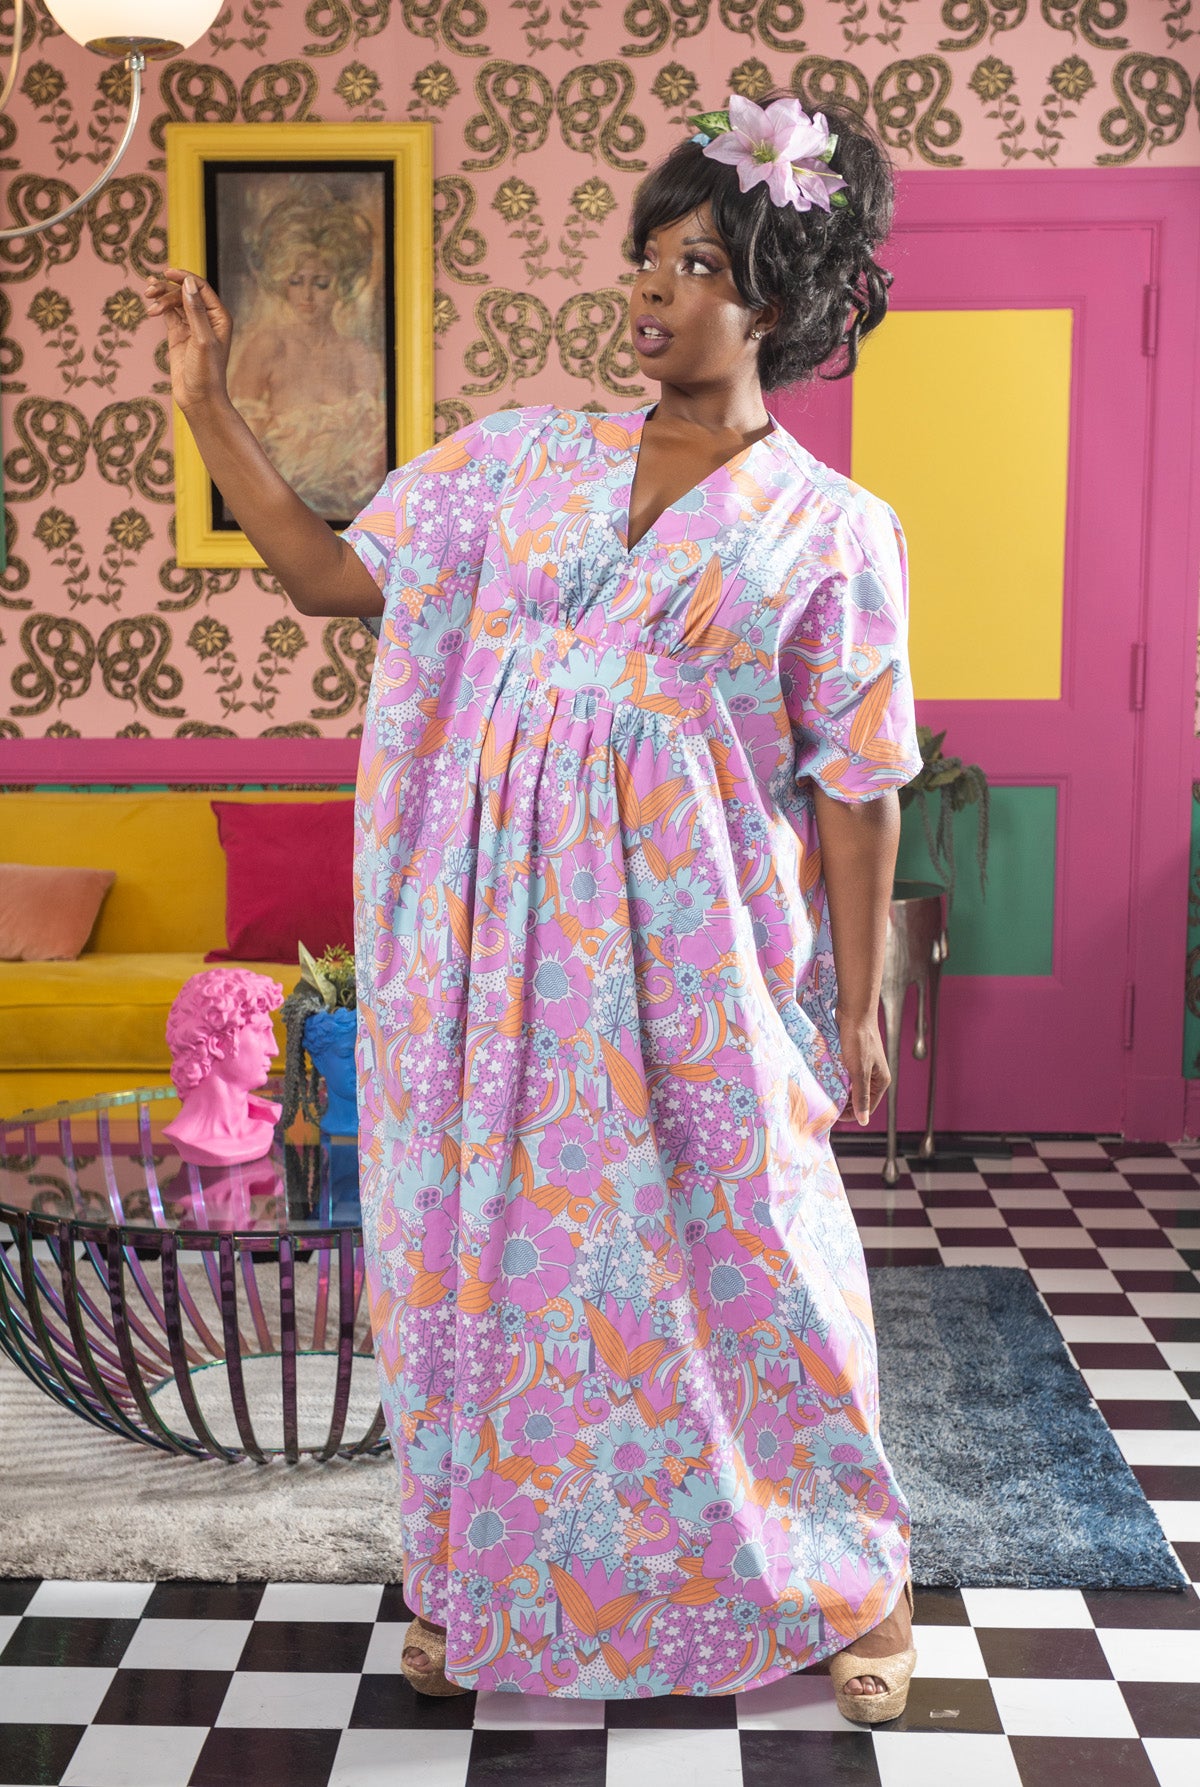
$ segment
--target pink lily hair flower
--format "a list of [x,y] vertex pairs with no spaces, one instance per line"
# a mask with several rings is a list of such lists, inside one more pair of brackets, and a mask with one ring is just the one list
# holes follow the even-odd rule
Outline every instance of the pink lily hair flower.
[[[704,155],[736,168],[742,192],[764,181],[774,205],[792,204],[799,212],[816,206],[830,213],[834,202],[845,205],[845,180],[827,167],[838,140],[830,132],[827,118],[822,113],[806,114],[796,98],[777,99],[764,108],[738,94],[730,94],[728,105],[729,128],[713,136],[701,126]],[[705,123],[720,115],[708,114]]]

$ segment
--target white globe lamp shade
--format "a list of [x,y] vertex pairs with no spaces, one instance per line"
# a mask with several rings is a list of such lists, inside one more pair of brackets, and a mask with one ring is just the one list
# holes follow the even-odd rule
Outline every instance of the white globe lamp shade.
[[[156,0],[46,0],[47,10],[64,32],[78,43],[109,56],[120,56],[135,48],[150,56],[173,54],[198,40],[208,30],[220,9],[220,0]],[[170,32],[164,37],[164,25]]]

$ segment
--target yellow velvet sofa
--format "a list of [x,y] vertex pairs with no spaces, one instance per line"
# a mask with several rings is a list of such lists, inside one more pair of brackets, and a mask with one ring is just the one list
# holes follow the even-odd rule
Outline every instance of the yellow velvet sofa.
[[[310,792],[170,791],[103,793],[40,791],[0,793],[0,860],[115,870],[116,876],[84,952],[75,961],[0,962],[0,1117],[64,1099],[142,1086],[170,1085],[165,1029],[168,1010],[183,981],[205,967],[204,952],[225,946],[225,861],[210,800],[270,801],[351,798],[347,790],[328,788]],[[269,973],[290,992],[300,974],[296,963],[239,963]],[[284,1034],[276,1013],[276,1036],[282,1050]]]

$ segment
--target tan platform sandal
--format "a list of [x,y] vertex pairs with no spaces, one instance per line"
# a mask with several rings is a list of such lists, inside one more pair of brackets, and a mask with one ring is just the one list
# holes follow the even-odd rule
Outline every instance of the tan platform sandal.
[[[453,1696],[467,1693],[467,1689],[448,1680],[445,1673],[446,1637],[444,1632],[437,1631],[417,1617],[408,1628],[400,1665],[402,1674],[418,1693],[428,1696]],[[423,1669],[413,1667],[405,1661],[411,1650],[421,1652],[428,1660],[428,1667]]]
[[[857,1723],[873,1725],[898,1717],[905,1709],[910,1681],[917,1658],[916,1649],[911,1648],[883,1657],[868,1658],[852,1655],[848,1649],[835,1654],[829,1661],[829,1673],[835,1687],[838,1711],[847,1719]],[[869,1694],[846,1692],[845,1685],[849,1680],[870,1676],[885,1683],[886,1692]],[[915,1612],[911,1581],[909,1577],[905,1582],[905,1591],[911,1618]]]

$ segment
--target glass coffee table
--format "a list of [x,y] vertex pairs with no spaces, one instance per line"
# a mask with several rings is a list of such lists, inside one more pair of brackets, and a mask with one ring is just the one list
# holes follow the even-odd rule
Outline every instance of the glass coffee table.
[[322,1136],[301,1123],[260,1162],[221,1168],[186,1165],[161,1131],[178,1105],[169,1089],[105,1095],[0,1120],[0,1347],[49,1397],[101,1428],[173,1453],[228,1462],[349,1458],[386,1450],[367,1312],[355,1139]]

